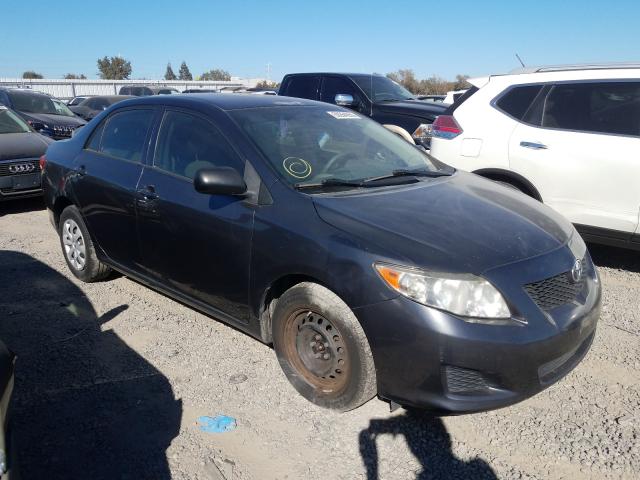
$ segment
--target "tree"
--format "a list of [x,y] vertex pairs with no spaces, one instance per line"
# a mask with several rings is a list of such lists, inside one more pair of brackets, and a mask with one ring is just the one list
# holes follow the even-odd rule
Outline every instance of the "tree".
[[193,77],[185,61],[183,61],[180,67],[179,72],[179,79],[189,81],[193,80]]
[[467,89],[471,87],[471,84],[467,81],[470,77],[467,75],[458,74],[457,76],[456,74],[456,81],[453,87],[453,90],[460,90]]
[[421,82],[416,79],[414,72],[410,69],[401,69],[396,72],[387,73],[387,77],[403,86],[413,94],[417,94],[424,93],[420,90],[422,89]]
[[261,81],[256,84],[256,88],[267,89],[277,89],[279,86],[279,84],[275,82],[271,82],[266,80],[262,80],[264,81]]
[[229,81],[231,78],[230,74],[226,71],[221,69],[214,69],[204,73],[200,76],[200,80],[207,81]]
[[101,79],[118,80],[128,79],[131,74],[132,69],[129,61],[120,56],[110,57],[105,56],[101,59],[97,59],[97,63]]
[[421,81],[422,91],[423,94],[446,94],[448,91],[453,90],[453,82],[450,82],[436,75],[433,75],[427,79]]
[[64,76],[64,79],[85,79],[87,78],[84,74],[76,75],[78,74],[68,73]]
[[166,68],[166,72],[164,76],[164,79],[167,80],[176,80],[177,78],[174,72],[173,71],[170,63],[168,63]]
[[43,75],[40,74],[35,72],[36,71],[25,71],[22,76],[23,79],[40,79],[44,78]]

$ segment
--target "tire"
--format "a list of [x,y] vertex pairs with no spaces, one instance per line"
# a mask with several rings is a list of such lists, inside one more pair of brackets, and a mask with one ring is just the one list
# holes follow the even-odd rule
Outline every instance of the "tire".
[[111,273],[111,268],[101,262],[97,257],[93,243],[80,213],[76,206],[70,205],[64,209],[60,217],[58,230],[63,255],[68,266],[72,273],[79,279],[85,282],[92,282],[104,279]]
[[316,283],[305,282],[292,287],[278,299],[273,314],[273,343],[278,360],[288,380],[301,395],[318,406],[339,411],[347,411],[358,407],[373,398],[377,392],[375,368],[370,347],[361,325],[349,307],[335,293]]

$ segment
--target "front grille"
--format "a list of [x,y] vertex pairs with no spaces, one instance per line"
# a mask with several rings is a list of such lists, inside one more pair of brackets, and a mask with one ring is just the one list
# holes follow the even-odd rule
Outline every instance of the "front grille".
[[489,385],[481,372],[456,366],[445,366],[445,373],[447,388],[451,393],[469,393],[482,391],[488,388]]
[[[35,173],[39,171],[39,159],[23,159],[25,160],[20,160],[8,162],[4,162],[0,163],[0,176],[8,176],[30,174]],[[10,171],[12,170],[11,166],[15,171]]]
[[582,259],[582,274],[578,281],[574,282],[569,271],[544,280],[528,284],[524,286],[525,290],[535,303],[542,309],[547,311],[562,305],[568,304],[574,301],[583,288],[585,281],[587,264],[585,259]]
[[53,128],[54,136],[58,137],[69,138],[71,137],[73,130],[77,127],[67,126],[61,126],[55,125],[57,126],[53,126]]

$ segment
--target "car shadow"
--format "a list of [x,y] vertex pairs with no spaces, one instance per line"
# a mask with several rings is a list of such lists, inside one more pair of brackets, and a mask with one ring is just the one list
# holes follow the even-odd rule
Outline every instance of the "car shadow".
[[27,198],[0,202],[0,217],[11,214],[24,213],[46,209],[45,208],[44,198],[40,197]]
[[[428,413],[415,410],[406,410],[403,414],[386,419],[375,419],[371,420],[368,428],[361,431],[359,437],[360,452],[367,472],[367,480],[380,480],[379,467],[381,460],[377,445],[377,439],[382,435],[404,436],[406,443],[419,463],[421,470],[415,472],[415,480],[458,479],[498,479],[490,465],[483,460],[478,458],[467,461],[456,458],[452,451],[451,439],[442,420]],[[399,476],[401,472],[393,474]]]
[[592,258],[596,266],[617,269],[626,270],[631,272],[640,273],[640,252],[633,250],[614,247],[597,244],[588,244],[588,248]]
[[0,280],[4,292],[0,300],[0,337],[17,356],[15,384],[10,415],[12,446],[17,452],[19,473],[22,479],[171,479],[165,450],[179,433],[183,403],[175,398],[168,379],[109,329],[101,330],[101,326],[127,309],[128,305],[120,305],[99,317],[89,300],[77,286],[59,273],[33,257],[15,251],[0,251]]

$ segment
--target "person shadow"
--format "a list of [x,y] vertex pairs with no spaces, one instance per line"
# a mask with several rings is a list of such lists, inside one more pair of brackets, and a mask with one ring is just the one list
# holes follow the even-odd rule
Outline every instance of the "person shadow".
[[365,466],[368,480],[378,480],[384,478],[401,478],[402,472],[396,471],[390,476],[380,477],[380,457],[377,442],[382,435],[404,436],[408,446],[420,464],[421,470],[415,473],[416,480],[457,479],[492,480],[498,478],[490,465],[482,459],[478,458],[466,461],[456,458],[452,451],[452,444],[450,436],[442,420],[426,412],[415,410],[405,410],[403,414],[386,419],[372,419],[368,428],[361,431],[359,435],[359,444],[361,457]]
[[39,479],[171,479],[166,450],[179,431],[182,415],[182,400],[175,399],[169,380],[112,331],[100,327],[127,309],[128,305],[121,305],[99,316],[90,301],[76,285],[55,270],[31,256],[13,251],[0,251],[0,280],[4,292],[0,299],[0,339],[17,355],[14,390],[10,408],[9,436],[18,464],[9,465],[13,475],[17,468],[22,480]]

